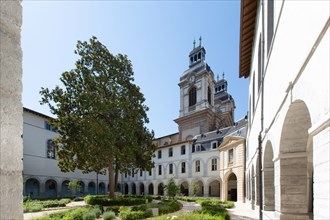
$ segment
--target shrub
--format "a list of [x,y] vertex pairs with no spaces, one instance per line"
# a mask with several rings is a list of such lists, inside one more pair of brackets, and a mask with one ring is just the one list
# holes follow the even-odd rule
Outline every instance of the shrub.
[[129,220],[142,219],[147,218],[152,216],[152,213],[148,210],[141,211],[143,210],[136,211],[133,211],[129,208],[121,206],[119,210],[119,215],[122,219],[123,220]]
[[68,212],[67,213],[64,217],[65,220],[81,220],[83,217],[83,215],[89,212],[89,209],[85,208],[78,208],[71,210]]
[[114,212],[112,211],[106,211],[108,212],[104,212],[102,216],[103,218],[103,220],[111,220],[115,219],[116,216]]
[[30,211],[33,212],[37,212],[42,210],[43,208],[42,204],[34,203],[36,204],[32,204],[30,207]]
[[95,218],[99,218],[100,217],[102,213],[100,209],[96,207],[94,208],[93,208],[89,211],[92,213],[97,217]]
[[95,213],[91,212],[88,212],[84,214],[82,218],[84,220],[95,220],[96,218]]
[[94,205],[111,206],[116,206],[114,205],[123,206],[130,206],[134,205],[143,204],[145,203],[145,199],[143,198],[125,197],[122,197],[118,199],[111,199],[106,196],[86,196],[85,198],[85,202],[90,205]]

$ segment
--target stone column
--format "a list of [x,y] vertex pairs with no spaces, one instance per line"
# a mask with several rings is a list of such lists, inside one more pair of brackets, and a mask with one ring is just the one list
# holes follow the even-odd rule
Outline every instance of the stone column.
[[22,160],[23,156],[23,143],[22,136],[23,128],[23,110],[21,101],[22,93],[22,59],[21,40],[22,8],[20,0],[14,0],[10,1],[0,1],[0,90],[0,178],[0,193],[1,197],[0,204],[0,219],[23,219],[23,180],[22,176],[23,166]]

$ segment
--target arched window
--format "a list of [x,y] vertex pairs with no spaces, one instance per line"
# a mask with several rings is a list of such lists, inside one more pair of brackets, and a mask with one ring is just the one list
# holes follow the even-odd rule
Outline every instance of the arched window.
[[47,142],[47,158],[55,159],[55,146],[52,140],[50,138]]
[[195,161],[195,172],[200,172],[200,160],[196,160],[198,161]]
[[208,88],[208,101],[210,105],[211,103],[211,90],[209,86]]
[[192,87],[189,91],[189,106],[192,106],[196,104],[196,87]]

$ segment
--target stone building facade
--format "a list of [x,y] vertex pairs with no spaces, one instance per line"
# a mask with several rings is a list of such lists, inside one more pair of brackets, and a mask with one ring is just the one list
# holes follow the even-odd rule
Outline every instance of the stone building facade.
[[329,147],[330,133],[329,84],[330,80],[329,63],[330,58],[329,51],[330,1],[260,1],[248,0],[241,2],[240,62],[240,69],[239,76],[250,79],[249,94],[249,117],[246,152],[246,198],[254,209],[260,209],[260,217],[275,219],[330,219],[330,184]]
[[[227,188],[223,181],[223,176],[220,175],[223,163],[219,153],[219,147],[222,143],[224,139],[231,137],[235,139],[240,138],[237,157],[244,157],[241,154],[245,145],[241,145],[241,140],[245,141],[247,118],[240,119],[238,123],[234,123],[234,114],[235,104],[234,100],[227,90],[228,83],[224,78],[220,80],[215,81],[213,72],[210,67],[205,61],[206,50],[202,47],[200,42],[199,46],[194,48],[189,54],[189,68],[181,74],[179,85],[180,89],[180,103],[179,118],[174,120],[178,125],[180,132],[155,139],[154,142],[157,147],[153,160],[155,167],[149,171],[133,170],[128,173],[122,174],[120,180],[122,194],[141,194],[164,195],[164,187],[171,178],[174,177],[176,184],[180,185],[182,195],[188,195],[207,196],[222,198],[227,198],[227,194],[221,192]],[[240,167],[239,172],[236,168],[231,173],[235,176],[236,174],[238,179],[231,182],[239,189],[239,201],[244,201],[242,194],[241,196],[244,178],[243,160],[237,159],[234,165]],[[239,180],[238,184],[235,182]]]
[[0,202],[0,219],[23,219],[22,177],[22,171],[23,167],[22,160],[23,155],[22,130],[23,119],[22,114],[22,61],[21,38],[22,10],[21,1],[15,0],[11,1],[0,1],[0,136],[1,140],[0,145],[0,193],[1,197]]
[[[97,174],[93,172],[86,174],[79,170],[73,172],[63,173],[57,165],[58,162],[55,149],[52,143],[52,138],[59,136],[49,124],[50,117],[27,108],[23,108],[23,143],[24,147],[23,162],[23,176],[24,180],[23,187],[23,193],[25,197],[36,198],[52,198],[63,197],[80,196],[99,194],[106,194],[108,190],[108,175]],[[71,193],[68,188],[67,184],[71,181],[77,181],[81,188],[78,192]]]

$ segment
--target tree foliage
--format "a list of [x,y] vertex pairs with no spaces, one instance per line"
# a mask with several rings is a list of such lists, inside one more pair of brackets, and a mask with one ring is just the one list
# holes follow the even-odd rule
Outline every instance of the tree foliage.
[[41,104],[47,104],[52,113],[57,117],[49,122],[60,135],[54,141],[59,159],[59,166],[65,173],[79,168],[85,172],[95,171],[100,172],[105,168],[109,171],[110,197],[114,197],[114,172],[126,171],[132,168],[147,170],[154,166],[151,161],[155,148],[152,142],[154,133],[146,128],[145,124],[149,122],[147,115],[148,108],[144,103],[145,99],[138,86],[134,84],[133,71],[131,62],[126,55],[119,54],[114,56],[109,51],[95,36],[87,42],[78,41],[75,53],[81,57],[75,62],[75,68],[62,74],[60,80],[63,84],[63,88],[58,86],[51,90],[42,87],[40,93],[42,97]]
[[164,188],[166,191],[167,192],[167,196],[168,196],[172,198],[174,198],[179,192],[180,194],[180,186],[175,184],[174,177],[171,177],[169,181],[168,180],[168,184],[164,186]]

